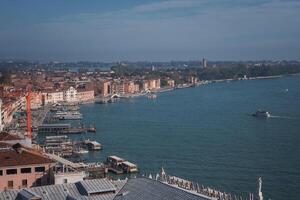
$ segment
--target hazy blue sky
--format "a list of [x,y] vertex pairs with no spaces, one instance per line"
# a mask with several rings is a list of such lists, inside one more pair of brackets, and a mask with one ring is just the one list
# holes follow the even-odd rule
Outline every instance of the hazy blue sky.
[[151,0],[25,0],[0,0],[0,58],[7,59],[21,59],[71,61],[76,60],[109,61],[132,60],[164,61],[173,60],[198,60],[205,57],[211,60],[290,59],[300,60],[300,1],[294,0],[169,0],[165,1]]

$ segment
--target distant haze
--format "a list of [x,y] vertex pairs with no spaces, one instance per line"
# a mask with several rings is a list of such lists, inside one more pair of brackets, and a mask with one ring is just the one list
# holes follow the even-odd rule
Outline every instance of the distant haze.
[[140,60],[157,61],[180,60],[199,60],[203,57],[213,60],[250,60],[275,59],[300,60],[300,2],[295,0],[170,0],[166,1],[144,0],[91,0],[87,1],[81,0],[53,0],[49,1],[39,0],[18,0],[14,1],[8,0],[0,0],[0,59],[12,59],[72,61],[84,60],[109,62],[123,60],[136,61]]

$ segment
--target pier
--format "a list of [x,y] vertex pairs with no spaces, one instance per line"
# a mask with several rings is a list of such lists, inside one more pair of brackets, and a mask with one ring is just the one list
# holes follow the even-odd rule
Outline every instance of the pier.
[[78,134],[87,133],[87,129],[82,127],[71,127],[71,124],[43,124],[38,127],[38,132],[45,133],[65,134]]

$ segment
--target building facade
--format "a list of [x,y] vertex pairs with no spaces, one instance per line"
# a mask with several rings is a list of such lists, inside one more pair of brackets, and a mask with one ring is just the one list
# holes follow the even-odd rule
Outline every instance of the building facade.
[[69,102],[76,102],[78,101],[77,94],[77,90],[73,87],[72,86],[70,87],[65,91],[64,92],[64,101]]
[[52,104],[64,101],[64,95],[63,91],[52,91],[44,93],[43,94],[43,104],[45,105],[50,103],[51,104]]
[[77,98],[79,102],[90,102],[94,101],[95,95],[94,90],[81,90],[77,91]]
[[28,148],[24,148],[20,145],[16,144],[12,146],[4,143],[0,143],[1,148],[0,149],[0,191],[25,188],[35,186],[50,185],[53,181],[53,167],[55,163],[47,157],[36,151]]

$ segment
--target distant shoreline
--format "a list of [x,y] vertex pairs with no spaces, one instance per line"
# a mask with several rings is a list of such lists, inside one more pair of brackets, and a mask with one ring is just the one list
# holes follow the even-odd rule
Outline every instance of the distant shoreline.
[[[293,74],[286,74],[270,76],[262,76],[245,78],[229,79],[224,79],[208,80],[197,82],[198,83],[188,84],[189,83],[177,85],[176,87],[165,87],[151,91],[153,93],[162,93],[180,89],[183,89],[196,87],[200,87],[200,86],[214,83],[218,83],[231,82],[238,81],[257,80],[261,80],[276,79],[281,78],[287,76],[300,76],[300,73],[297,73]],[[141,93],[133,94],[129,94],[119,97],[121,99],[128,99],[138,97],[145,96],[150,93],[143,92]],[[99,101],[104,100],[109,98],[107,97],[95,97],[95,100],[92,102],[87,102],[84,104],[93,103],[99,103]]]

